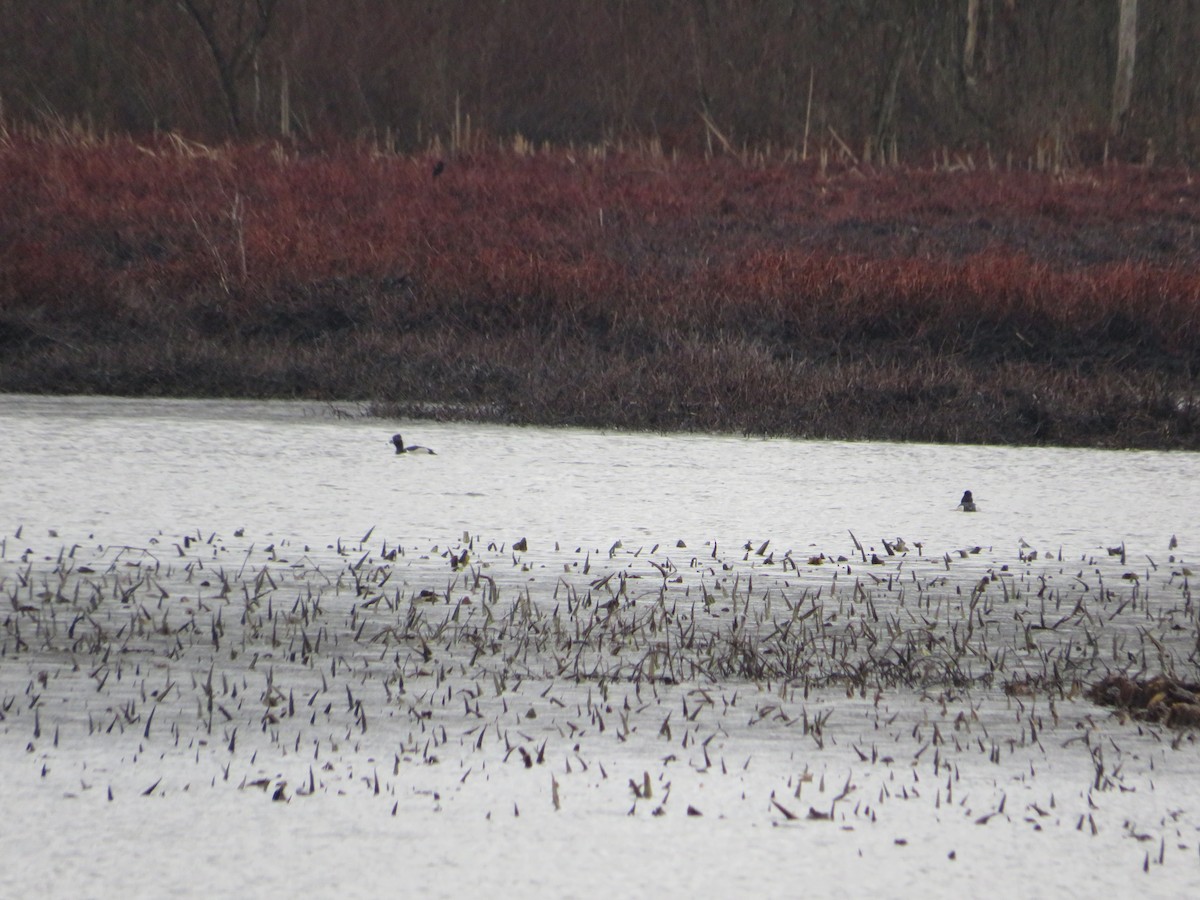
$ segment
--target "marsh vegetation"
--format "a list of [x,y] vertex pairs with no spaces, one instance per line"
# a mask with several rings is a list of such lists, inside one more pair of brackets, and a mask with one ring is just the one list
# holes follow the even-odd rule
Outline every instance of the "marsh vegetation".
[[[156,535],[139,545],[61,544],[17,530],[0,541],[6,607],[0,639],[0,738],[17,784],[60,792],[70,807],[115,806],[118,820],[157,796],[204,810],[233,809],[247,823],[270,819],[268,806],[354,808],[370,834],[445,815],[469,833],[488,820],[562,817],[565,833],[621,834],[620,818],[662,822],[657,841],[677,842],[682,824],[698,817],[765,825],[862,831],[855,843],[919,844],[913,858],[946,865],[962,854],[978,868],[1015,862],[1008,851],[988,862],[965,826],[1001,832],[1000,844],[1024,847],[1031,876],[1043,872],[1046,851],[1081,833],[1111,853],[1102,868],[1111,880],[1159,869],[1170,884],[1194,869],[1199,825],[1184,807],[1163,818],[1156,790],[1185,805],[1179,760],[1194,750],[1191,730],[1113,719],[1086,699],[1084,687],[1101,672],[1191,671],[1196,650],[1196,613],[1183,557],[1131,560],[1117,553],[1059,559],[980,548],[937,550],[887,542],[874,553],[849,538],[843,552],[811,555],[771,546],[547,548],[531,556],[525,545],[470,536],[442,547],[395,543],[373,531],[323,548],[241,533]],[[423,840],[434,849],[448,831],[431,827]],[[429,867],[413,859],[400,883]],[[839,883],[868,884],[865,874],[839,876]],[[1041,833],[1040,852],[1027,848],[1024,837]]]
[[953,442],[1180,448],[1200,446],[1196,384],[1200,325],[1194,223],[1200,215],[1200,196],[1185,170],[1114,166],[1055,173],[987,164],[884,168],[774,156],[677,158],[648,146],[538,150],[518,141],[446,157],[445,172],[433,178],[434,155],[398,156],[370,143],[314,153],[281,144],[208,147],[171,137],[148,142],[67,134],[7,137],[0,146],[6,212],[0,228],[0,390],[174,396],[313,398],[370,401],[379,413],[523,423]]

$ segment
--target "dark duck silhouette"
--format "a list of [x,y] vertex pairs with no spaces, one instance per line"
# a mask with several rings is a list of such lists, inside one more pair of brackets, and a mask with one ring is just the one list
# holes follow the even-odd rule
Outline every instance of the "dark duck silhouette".
[[977,508],[971,490],[966,490],[963,495],[958,506],[961,507],[964,512],[976,512]]
[[435,455],[435,451],[426,447],[415,445],[405,446],[403,439],[401,434],[397,433],[391,439],[391,443],[394,445],[396,454],[413,453],[423,453]]

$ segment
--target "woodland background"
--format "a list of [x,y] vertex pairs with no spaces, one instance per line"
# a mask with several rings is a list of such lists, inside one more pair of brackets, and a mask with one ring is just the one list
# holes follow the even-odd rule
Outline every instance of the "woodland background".
[[207,141],[232,137],[288,137],[314,143],[367,137],[408,153],[467,126],[475,137],[521,135],[537,144],[654,138],[669,151],[785,146],[806,154],[819,143],[840,147],[860,161],[927,161],[932,153],[985,150],[1022,159],[1049,151],[1069,165],[1106,160],[1195,162],[1200,150],[1200,5],[1192,0],[743,0],[125,0],[0,0],[0,112],[6,122],[64,121],[122,134],[172,131]]

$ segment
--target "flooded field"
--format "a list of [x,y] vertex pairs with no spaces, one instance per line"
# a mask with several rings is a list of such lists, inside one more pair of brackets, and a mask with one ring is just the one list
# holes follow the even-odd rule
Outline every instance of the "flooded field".
[[[1085,687],[1110,673],[1196,675],[1198,629],[1191,589],[1200,524],[1200,457],[1178,454],[821,443],[382,422],[314,406],[0,397],[0,803],[8,813],[0,857],[15,891],[64,896],[339,893],[456,896],[479,889],[566,896],[720,893],[955,896],[987,877],[998,895],[1030,897],[1132,889],[1172,897],[1200,888],[1200,755],[1193,732],[1118,715],[1086,698]],[[395,456],[388,440],[401,425],[408,442],[432,446],[438,455]],[[981,511],[966,515],[954,506],[970,487]]]

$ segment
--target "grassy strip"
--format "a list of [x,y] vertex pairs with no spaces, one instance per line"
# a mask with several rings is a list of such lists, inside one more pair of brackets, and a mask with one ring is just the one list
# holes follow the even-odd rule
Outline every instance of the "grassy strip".
[[653,152],[505,151],[448,159],[444,174],[434,178],[431,157],[399,157],[356,145],[304,156],[276,145],[209,148],[168,138],[154,143],[8,136],[0,151],[0,389],[10,391],[363,399],[382,414],[464,416],[525,423],[738,431],[848,438],[1200,448],[1198,277],[1200,193],[1185,172],[1113,167],[1061,175],[994,171],[838,170],[786,162],[670,159]]

